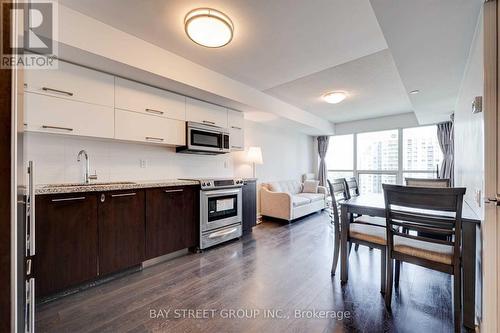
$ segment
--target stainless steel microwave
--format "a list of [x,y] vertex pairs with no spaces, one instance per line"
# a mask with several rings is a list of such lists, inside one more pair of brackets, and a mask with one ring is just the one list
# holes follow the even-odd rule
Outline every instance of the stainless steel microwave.
[[228,153],[230,152],[229,141],[229,131],[225,128],[193,122],[186,122],[186,146],[177,147],[176,151],[182,153],[205,154],[209,154],[211,155]]

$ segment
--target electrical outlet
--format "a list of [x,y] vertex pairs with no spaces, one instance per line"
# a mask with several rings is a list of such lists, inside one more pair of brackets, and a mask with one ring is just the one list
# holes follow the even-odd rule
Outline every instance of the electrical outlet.
[[146,168],[147,166],[147,161],[143,159],[140,159],[140,168]]

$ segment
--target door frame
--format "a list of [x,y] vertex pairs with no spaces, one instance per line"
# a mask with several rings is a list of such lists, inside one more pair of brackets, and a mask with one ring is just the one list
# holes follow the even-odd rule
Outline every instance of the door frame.
[[500,10],[497,0],[486,0],[483,7],[484,23],[484,130],[485,142],[484,161],[485,179],[484,183],[485,211],[484,220],[481,227],[482,231],[482,276],[483,280],[482,297],[482,310],[481,331],[488,332],[494,332],[498,331],[500,321],[499,306],[499,300],[500,296],[498,267],[500,267],[500,229],[498,225],[500,209],[497,205],[500,198],[500,176],[498,167],[500,156],[498,149],[500,145],[500,136],[498,95],[500,96],[498,80],[500,67],[498,53],[498,46],[500,42],[500,37],[498,29]]
[[[14,331],[16,322],[15,317],[15,308],[12,303],[15,298],[15,280],[12,275],[14,262],[12,255],[14,234],[12,221],[16,211],[12,209],[12,203],[14,199],[12,189],[12,174],[13,170],[12,166],[13,132],[13,119],[12,98],[13,94],[12,83],[12,70],[8,69],[0,69],[0,176],[0,190],[2,194],[0,198],[0,242],[0,284],[6,292],[0,293],[0,331],[5,332]],[[10,15],[5,15],[2,19],[2,33],[8,42],[11,32]]]

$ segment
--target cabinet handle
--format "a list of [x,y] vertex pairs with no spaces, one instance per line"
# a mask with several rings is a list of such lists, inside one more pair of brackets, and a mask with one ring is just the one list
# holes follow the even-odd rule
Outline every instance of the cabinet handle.
[[73,131],[73,128],[64,127],[54,126],[46,125],[42,125],[42,128],[45,129],[53,129],[60,130],[71,131],[69,132]]
[[243,130],[242,129],[241,127],[231,126],[231,128],[239,130]]
[[203,123],[208,124],[215,125],[215,122],[203,120]]
[[73,96],[73,93],[61,90],[51,88],[47,87],[42,87],[43,92],[44,91],[57,93],[66,95],[70,96]]
[[232,145],[231,148],[243,149],[244,148],[240,146],[236,146]]
[[152,109],[146,108],[145,111],[150,113],[162,115],[165,113],[162,111]]
[[137,194],[134,192],[132,193],[116,194],[112,194],[111,197],[121,197],[134,196]]
[[70,201],[83,200],[87,198],[85,197],[72,197],[70,198],[53,199],[50,201],[55,202],[59,202]]
[[175,190],[164,190],[164,193],[170,193],[179,192],[183,192],[183,189],[177,189]]
[[163,138],[151,137],[145,137],[146,140],[151,141],[159,141],[161,142],[165,140]]

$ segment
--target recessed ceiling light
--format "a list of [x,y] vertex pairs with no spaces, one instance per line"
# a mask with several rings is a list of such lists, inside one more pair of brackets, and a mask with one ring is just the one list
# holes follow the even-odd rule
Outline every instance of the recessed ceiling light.
[[419,93],[421,91],[419,90],[414,90],[412,91],[411,91],[408,93],[414,95]]
[[336,104],[342,102],[347,96],[348,95],[344,92],[336,91],[332,92],[330,92],[326,93],[322,96],[323,100],[331,104]]
[[200,45],[211,48],[215,48],[225,46],[232,40],[234,27],[232,22],[227,15],[214,9],[208,8],[199,8],[191,11],[187,14],[184,20],[185,28],[185,32],[192,41]]

